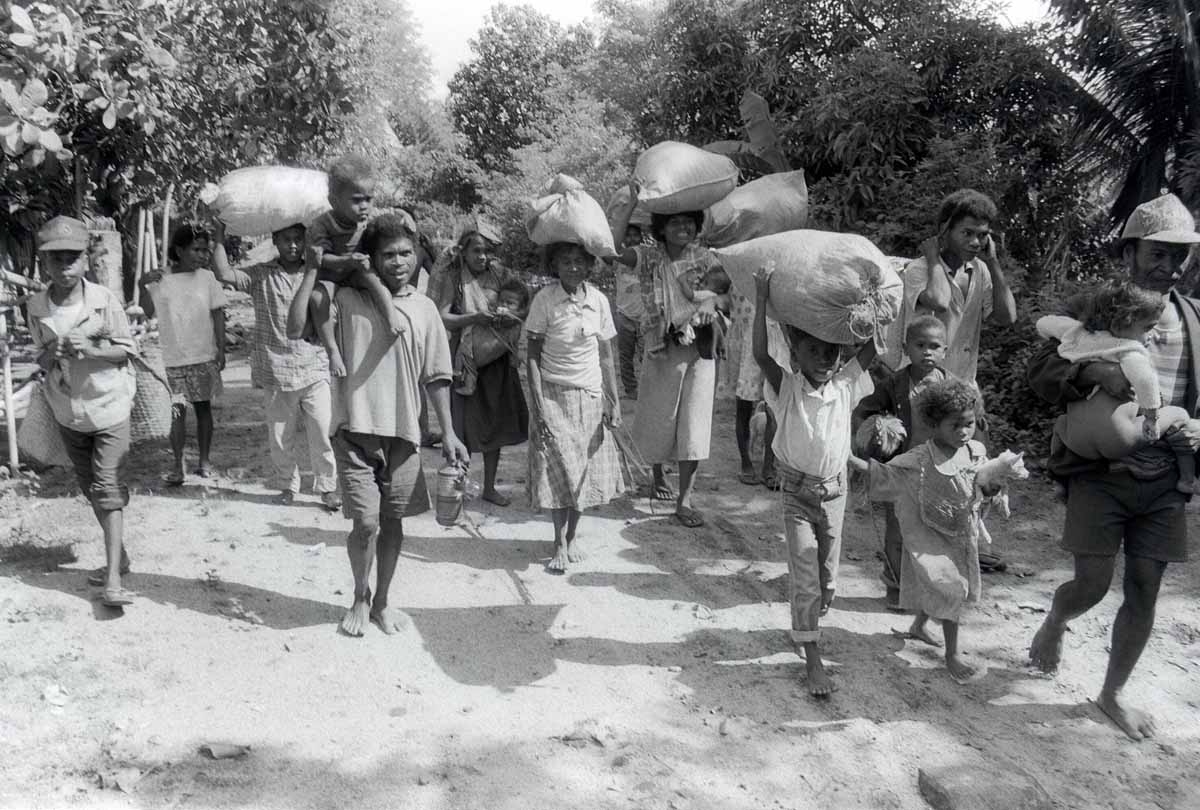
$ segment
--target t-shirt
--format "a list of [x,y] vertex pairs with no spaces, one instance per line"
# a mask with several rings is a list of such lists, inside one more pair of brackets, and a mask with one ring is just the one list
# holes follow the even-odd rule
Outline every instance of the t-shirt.
[[332,211],[327,211],[316,219],[307,229],[306,235],[307,247],[307,260],[320,270],[322,260],[325,254],[336,256],[346,256],[359,251],[359,246],[367,221],[358,221],[348,226],[341,224],[334,216]]
[[290,340],[287,336],[287,323],[290,306],[304,273],[303,265],[290,273],[276,260],[232,271],[234,289],[250,295],[256,316],[251,334],[251,381],[254,386],[289,391],[299,390],[329,378],[327,355],[323,348],[304,340]]
[[347,370],[347,377],[334,379],[332,432],[341,429],[380,436],[402,438],[418,446],[421,439],[419,420],[422,402],[421,387],[435,380],[450,380],[452,376],[451,357],[445,330],[436,305],[427,297],[406,286],[393,296],[393,304],[407,319],[408,327],[399,338],[392,338],[385,322],[366,292],[347,287],[337,288],[331,314],[339,347]]
[[599,394],[602,384],[599,354],[599,340],[612,340],[616,333],[608,300],[596,287],[584,282],[573,295],[568,295],[560,283],[555,283],[539,291],[532,301],[525,326],[528,334],[544,336],[544,341],[540,365],[542,379],[546,382]]
[[77,323],[81,322],[86,304],[82,295],[75,302],[58,306],[47,296],[47,304],[49,311],[49,322],[56,334],[64,336],[71,332]]
[[1177,305],[1173,301],[1169,301],[1158,323],[1154,329],[1147,349],[1157,375],[1164,405],[1187,407],[1187,390],[1190,377],[1189,352],[1183,320]]
[[903,272],[904,296],[903,323],[910,323],[917,316],[935,314],[947,329],[947,351],[943,366],[953,376],[974,386],[976,381],[982,322],[993,312],[993,286],[990,272],[980,259],[972,259],[951,276],[951,299],[947,311],[938,314],[919,304],[917,300],[928,284],[929,268],[924,257],[912,261]]
[[210,270],[202,268],[191,272],[169,273],[146,287],[153,301],[158,321],[164,366],[178,367],[210,362],[217,358],[217,344],[211,312],[225,307],[226,299],[220,284]]
[[780,462],[802,473],[827,479],[845,470],[851,451],[851,414],[858,402],[874,390],[871,375],[853,358],[820,388],[814,388],[801,372],[790,372],[785,369],[775,401],[771,402],[771,385],[764,386],[777,421],[777,428],[772,448]]

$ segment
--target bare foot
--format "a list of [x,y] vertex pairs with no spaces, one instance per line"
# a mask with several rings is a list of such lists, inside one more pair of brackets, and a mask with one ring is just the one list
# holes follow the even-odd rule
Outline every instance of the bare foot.
[[547,565],[547,571],[562,573],[566,571],[570,560],[569,553],[565,545],[556,545],[555,551],[554,555]]
[[1176,488],[1179,492],[1190,495],[1200,494],[1200,487],[1198,487],[1195,480],[1185,482],[1181,480],[1177,483]]
[[1029,654],[1031,664],[1046,673],[1053,673],[1057,671],[1062,655],[1062,639],[1065,628],[1056,628],[1052,626],[1048,617],[1035,635],[1030,647]]
[[814,698],[827,698],[839,689],[826,671],[819,655],[806,656],[806,669],[809,692]]
[[1148,714],[1122,705],[1115,694],[1102,693],[1094,702],[1112,721],[1134,741],[1139,741],[1154,736],[1155,728],[1153,720]]
[[362,637],[364,629],[370,620],[370,592],[365,597],[356,597],[352,606],[348,609],[339,626],[341,631],[352,637]]
[[893,635],[898,638],[916,640],[937,648],[942,647],[942,642],[931,634],[926,623],[922,623],[914,621],[913,625],[906,631],[895,629],[892,630]]
[[374,623],[387,635],[393,635],[405,629],[409,623],[409,619],[403,612],[396,608],[384,606],[378,609],[372,609],[370,613],[370,621]]
[[581,562],[586,559],[586,553],[580,549],[577,540],[573,539],[568,541],[567,546],[567,558],[569,562],[576,563]]
[[947,654],[945,659],[947,667],[952,678],[957,682],[961,684],[967,682],[976,672],[975,668],[968,665],[956,654]]
[[511,499],[494,489],[483,492],[482,497],[483,500],[494,504],[501,507],[508,507],[511,503]]

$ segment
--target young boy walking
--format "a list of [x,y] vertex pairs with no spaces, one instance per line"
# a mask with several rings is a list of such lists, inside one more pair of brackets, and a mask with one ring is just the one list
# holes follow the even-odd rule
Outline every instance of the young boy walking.
[[837,690],[821,661],[819,620],[831,607],[835,596],[846,495],[847,465],[851,451],[850,418],[855,404],[874,389],[867,367],[877,355],[874,343],[865,344],[849,362],[841,365],[842,346],[828,343],[791,326],[784,327],[791,350],[791,365],[796,371],[782,369],[769,353],[766,320],[770,270],[762,269],[756,274],[756,306],[753,328],[753,353],[776,399],[772,406],[778,423],[773,446],[783,494],[784,522],[788,545],[789,586],[792,642],[803,651],[810,694],[823,699]]
[[214,224],[213,269],[220,283],[250,295],[255,317],[252,333],[250,362],[252,386],[263,389],[269,451],[282,504],[292,503],[300,488],[300,470],[294,447],[299,423],[303,423],[313,478],[313,490],[326,508],[334,512],[342,506],[337,485],[335,459],[329,436],[332,406],[328,362],[323,348],[302,340],[292,340],[287,337],[287,315],[303,276],[305,227],[299,224],[275,232],[272,238],[279,255],[276,260],[241,269],[231,268],[224,246],[225,226],[219,220]]
[[131,604],[133,596],[123,588],[121,576],[129,572],[129,559],[123,545],[123,510],[129,500],[129,491],[120,478],[130,445],[130,413],[137,384],[128,360],[137,353],[121,303],[104,287],[87,281],[89,232],[81,221],[61,215],[49,221],[36,235],[42,266],[50,277],[50,287],[32,296],[27,306],[30,335],[41,351],[38,361],[45,374],[43,389],[58,426],[80,486],[103,530],[107,565],[89,576],[89,584],[103,586],[102,603],[113,608]]
[[[344,502],[343,514],[354,522],[347,543],[354,583],[354,600],[339,625],[346,635],[361,636],[370,621],[386,634],[395,634],[404,624],[402,613],[389,606],[389,590],[403,544],[403,518],[426,511],[430,505],[421,463],[419,418],[422,385],[442,427],[442,453],[450,463],[469,464],[469,453],[454,433],[450,415],[449,388],[452,372],[448,340],[436,305],[408,284],[417,261],[417,238],[409,218],[390,214],[374,218],[364,230],[362,244],[374,272],[390,292],[390,304],[406,323],[397,339],[367,293],[351,287],[338,288],[331,312],[338,347],[345,360],[347,373],[334,396],[333,441]],[[305,306],[316,283],[317,267],[308,266],[292,308],[292,315]],[[374,594],[368,585],[372,565],[378,563]]]

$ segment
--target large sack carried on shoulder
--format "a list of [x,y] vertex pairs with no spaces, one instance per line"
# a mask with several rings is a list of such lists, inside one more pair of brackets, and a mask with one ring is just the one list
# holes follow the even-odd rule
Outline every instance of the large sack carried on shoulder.
[[69,467],[72,463],[50,405],[43,390],[44,382],[32,382],[33,390],[25,416],[17,428],[17,442],[20,455],[23,460],[39,468],[58,466]]
[[568,175],[559,174],[548,185],[543,196],[532,201],[530,211],[526,218],[528,236],[535,244],[542,245],[563,242],[580,245],[591,255],[598,258],[611,258],[617,255],[606,216],[600,204],[583,190],[582,184]]
[[650,213],[673,214],[689,211],[703,211],[725,197],[735,188],[739,174],[738,168],[728,157],[675,141],[665,141],[648,149],[640,155],[635,166],[634,177],[640,187],[639,200]]
[[768,315],[831,343],[852,344],[883,337],[887,325],[898,317],[902,303],[903,288],[900,277],[892,268],[886,256],[871,242],[862,236],[811,230],[796,230],[763,237],[712,251],[729,275],[739,293],[753,299],[755,295],[754,273],[760,267],[774,264],[775,269],[770,281]]
[[701,241],[713,247],[723,247],[763,236],[804,228],[808,218],[808,191],[803,170],[766,175],[737,188],[706,210],[704,225],[700,237]]
[[230,235],[249,236],[268,234],[295,224],[307,224],[329,209],[327,175],[322,171],[280,166],[258,166],[236,170],[224,176],[218,185],[209,184],[201,193],[201,199],[212,207],[225,224]]

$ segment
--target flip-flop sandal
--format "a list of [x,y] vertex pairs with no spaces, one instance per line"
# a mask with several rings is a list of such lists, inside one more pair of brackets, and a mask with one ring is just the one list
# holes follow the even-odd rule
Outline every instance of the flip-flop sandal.
[[[88,586],[103,586],[107,581],[107,566],[102,566],[89,572],[87,579]],[[119,572],[122,577],[130,575],[130,567],[127,565],[121,567]]]
[[165,484],[170,487],[178,487],[183,485],[185,481],[185,477],[182,473],[172,472],[164,476],[163,480]]
[[665,485],[660,489],[656,488],[652,483],[643,486],[638,490],[639,497],[644,497],[652,500],[665,501],[671,501],[677,497],[673,491],[669,486]]
[[675,519],[681,524],[688,528],[698,528],[705,525],[705,521],[703,515],[696,510],[688,507],[679,507],[674,514]]
[[750,486],[754,486],[762,483],[762,480],[756,472],[752,472],[748,473],[744,472],[739,474],[738,479],[740,483]]
[[102,604],[108,607],[124,607],[133,603],[133,593],[123,588],[106,588],[103,592],[101,600]]

